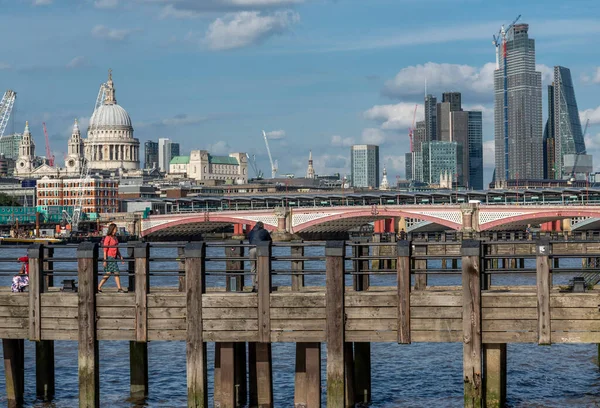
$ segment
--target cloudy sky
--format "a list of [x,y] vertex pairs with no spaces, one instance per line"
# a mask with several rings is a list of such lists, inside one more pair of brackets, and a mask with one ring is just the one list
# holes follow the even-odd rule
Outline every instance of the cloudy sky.
[[[18,93],[17,107],[9,130],[21,131],[25,121],[29,119],[39,155],[44,153],[42,122],[46,122],[55,156],[62,162],[73,119],[78,117],[85,128],[94,105],[100,83],[105,82],[108,68],[112,68],[119,104],[130,112],[139,141],[168,137],[182,144],[182,151],[207,148],[217,154],[240,150],[256,155],[258,166],[268,174],[269,166],[261,130],[270,131],[272,155],[279,161],[280,173],[305,174],[308,151],[312,148],[317,173],[349,172],[349,146],[354,143],[375,143],[381,145],[381,159],[391,178],[404,177],[403,155],[409,148],[407,133],[417,103],[417,120],[421,120],[425,77],[429,92],[461,91],[465,108],[484,110],[486,182],[490,181],[493,162],[492,84],[494,53],[491,39],[502,23],[510,23],[519,13],[530,26],[530,35],[536,39],[537,63],[547,85],[554,64],[571,68],[581,116],[590,119],[587,141],[588,152],[600,154],[600,54],[598,50],[600,3],[596,0],[556,1],[395,0],[0,0],[1,17],[0,90],[13,89]],[[544,88],[544,122],[546,117],[546,92]],[[596,167],[600,167],[600,156],[596,155]]]

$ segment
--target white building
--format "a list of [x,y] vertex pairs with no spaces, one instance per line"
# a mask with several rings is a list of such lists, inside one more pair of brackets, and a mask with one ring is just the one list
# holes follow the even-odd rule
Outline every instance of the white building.
[[214,156],[210,154],[205,150],[192,150],[190,156],[177,156],[171,159],[169,166],[169,173],[178,175],[199,181],[210,180],[215,180],[240,184],[245,184],[248,180],[248,170],[247,157],[245,153],[231,153],[227,156]]
[[166,138],[159,138],[158,143],[158,166],[160,171],[163,172],[170,173],[171,152],[172,151],[171,146],[172,143],[170,139]]

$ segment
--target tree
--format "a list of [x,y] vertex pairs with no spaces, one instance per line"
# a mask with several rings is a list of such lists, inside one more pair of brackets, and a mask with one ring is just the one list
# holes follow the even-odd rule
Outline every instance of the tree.
[[0,206],[21,206],[17,200],[13,197],[4,193],[0,193]]

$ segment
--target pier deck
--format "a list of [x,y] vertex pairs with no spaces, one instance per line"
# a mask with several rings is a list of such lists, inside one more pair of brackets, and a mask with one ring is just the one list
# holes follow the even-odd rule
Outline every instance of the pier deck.
[[[257,247],[256,267],[257,290],[252,290],[244,244],[239,241],[207,245],[225,254],[208,256],[206,243],[189,243],[172,258],[153,257],[148,243],[130,243],[124,275],[128,277],[129,293],[118,293],[109,287],[99,294],[96,290],[101,262],[96,244],[81,243],[74,258],[52,256],[59,247],[35,245],[29,248],[30,285],[28,293],[11,293],[7,287],[0,288],[0,333],[3,340],[9,401],[17,407],[23,388],[19,365],[23,365],[23,339],[37,342],[38,354],[38,393],[51,400],[54,381],[53,341],[74,340],[79,342],[80,406],[99,406],[98,341],[130,340],[132,353],[132,394],[147,395],[147,342],[152,341],[187,341],[188,407],[207,407],[206,342],[216,342],[215,399],[223,408],[246,404],[263,407],[272,407],[271,342],[297,342],[296,369],[296,406],[320,407],[320,343],[327,343],[327,407],[354,406],[354,401],[370,400],[370,343],[463,342],[465,406],[502,406],[506,390],[506,343],[600,343],[600,290],[593,288],[577,293],[567,284],[554,284],[554,275],[597,272],[600,258],[600,243],[579,241],[487,242],[468,240],[461,242],[346,243],[342,242],[276,244]],[[77,292],[64,292],[52,283],[65,270],[53,266],[76,261]],[[149,285],[153,276],[170,276],[177,285]],[[507,283],[498,277],[524,275],[531,285]],[[427,281],[432,275],[452,278],[443,287]],[[246,395],[233,399],[233,387],[243,384]],[[151,266],[160,262],[177,264],[175,271]],[[249,380],[246,384],[246,349],[249,356]]]

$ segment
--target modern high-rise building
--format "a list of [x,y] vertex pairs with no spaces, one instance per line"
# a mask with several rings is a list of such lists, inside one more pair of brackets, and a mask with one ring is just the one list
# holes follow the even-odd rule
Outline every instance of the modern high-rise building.
[[548,87],[548,121],[546,125],[544,135],[545,171],[548,178],[565,179],[570,178],[575,164],[579,167],[588,164],[591,168],[591,158],[586,155],[586,149],[572,80],[569,68],[554,66],[554,83]]
[[351,174],[353,187],[366,188],[379,188],[379,146],[375,145],[353,145],[351,148]]
[[158,141],[158,167],[161,172],[169,173],[169,165],[172,158],[172,152],[171,147],[172,143],[170,139],[166,138],[160,138]]
[[495,110],[494,108],[496,182],[502,184],[509,179],[541,179],[544,173],[543,154],[543,139],[541,73],[535,70],[535,40],[530,38],[528,34],[529,24],[516,24],[510,31],[506,46],[506,71],[503,57],[499,59],[499,68],[494,73]]
[[175,157],[180,155],[180,144],[178,143],[171,142],[171,158]]
[[413,174],[413,154],[412,152],[409,152],[405,153],[405,179],[409,181],[414,179]]
[[483,190],[483,136],[482,115],[482,111],[468,111],[468,151],[469,173],[469,183],[468,187],[475,190]]
[[461,93],[459,92],[446,92],[442,94],[442,103],[449,103],[450,105],[450,110],[453,111],[458,111],[462,110],[461,97]]
[[469,176],[470,172],[469,167],[469,151],[468,146],[469,142],[468,138],[469,124],[469,112],[460,110],[461,111],[450,111],[450,137],[449,141],[456,142],[460,148],[457,152],[463,156],[457,159],[458,167],[455,180],[458,184],[458,185],[466,187],[470,186],[470,181]]
[[13,133],[15,134],[7,135],[3,136],[0,140],[0,154],[4,154],[5,158],[10,159],[16,160],[19,156],[19,146],[24,135],[17,133]]
[[425,112],[425,136],[427,141],[436,140],[437,134],[437,98],[432,95],[427,94],[425,98],[424,104]]
[[445,174],[451,175],[452,179],[459,173],[459,169],[462,168],[462,146],[456,142],[448,141],[433,141],[422,144],[422,156],[423,164],[424,182],[431,184],[439,184],[441,176]]
[[412,168],[412,180],[422,182],[424,181],[423,172],[422,149],[423,143],[427,142],[426,121],[420,121],[416,123],[415,128],[413,132],[413,145],[412,162],[411,160]]
[[146,141],[144,144],[144,156],[145,160],[144,167],[146,169],[150,169],[154,168],[158,166],[158,155],[159,143],[152,141]]

